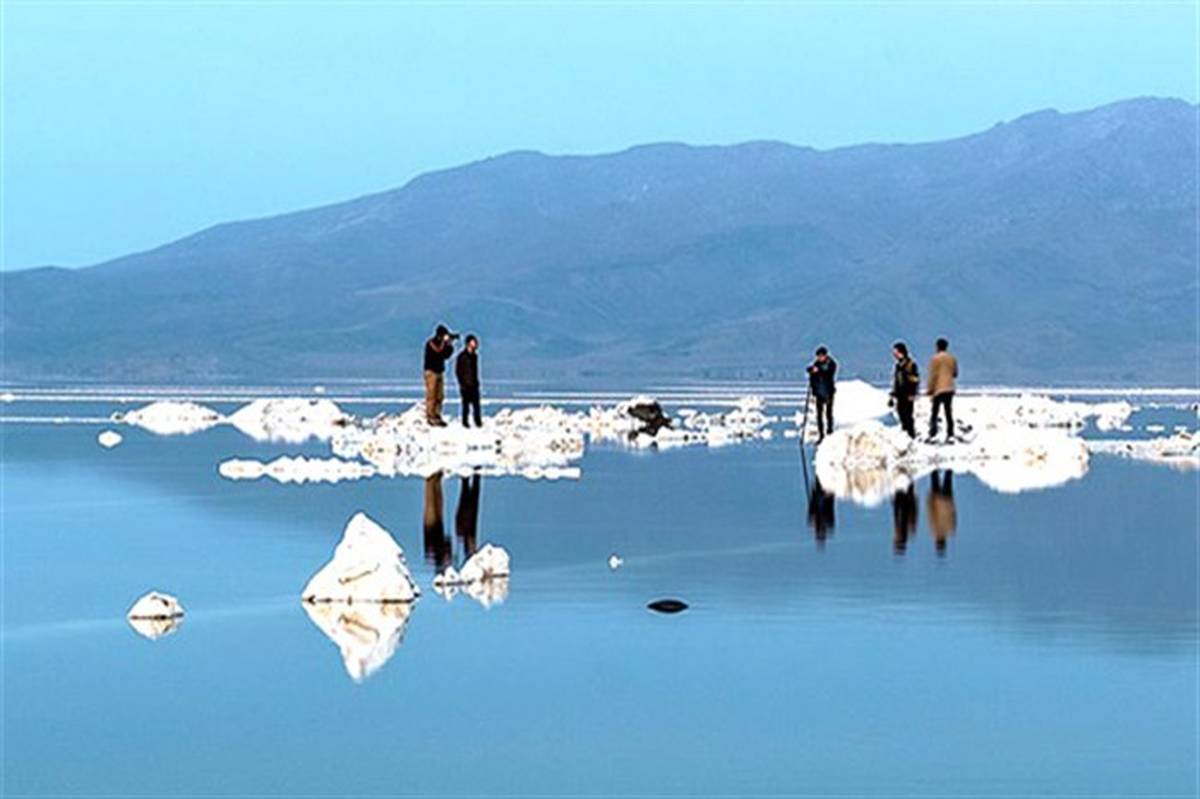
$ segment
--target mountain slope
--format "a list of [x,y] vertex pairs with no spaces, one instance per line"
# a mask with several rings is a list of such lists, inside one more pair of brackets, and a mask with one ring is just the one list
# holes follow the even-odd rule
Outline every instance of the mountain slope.
[[341,376],[411,378],[422,338],[439,319],[484,336],[488,374],[563,376],[574,374],[787,374],[820,340],[830,344],[849,372],[877,378],[886,372],[890,340],[906,336],[924,356],[936,334],[950,335],[972,380],[1126,380],[1192,385],[1196,380],[1196,107],[1179,101],[1142,98],[1069,115],[1045,110],[957,140],[913,145],[865,145],[824,152],[766,141],[719,148],[653,144],[611,155],[554,157],[522,151],[418,178],[396,190],[277,217],[220,225],[165,246],[81,270],[42,269],[11,273],[3,278],[4,380],[59,376],[120,380],[274,379]]

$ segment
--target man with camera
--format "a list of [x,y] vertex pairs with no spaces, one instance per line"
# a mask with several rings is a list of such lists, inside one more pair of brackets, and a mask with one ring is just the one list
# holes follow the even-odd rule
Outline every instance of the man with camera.
[[429,424],[435,426],[447,426],[442,416],[442,409],[445,392],[445,363],[452,356],[454,348],[454,340],[458,338],[458,334],[451,332],[444,324],[438,324],[434,336],[426,341],[424,351],[424,373],[426,417]]

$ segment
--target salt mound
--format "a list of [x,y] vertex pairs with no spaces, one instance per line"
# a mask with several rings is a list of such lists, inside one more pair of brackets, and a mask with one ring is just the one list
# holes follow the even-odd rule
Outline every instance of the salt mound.
[[127,613],[127,619],[131,627],[141,635],[151,640],[155,640],[175,632],[182,622],[184,610],[177,599],[173,596],[155,591],[151,591],[137,600]]
[[118,433],[112,430],[105,430],[98,434],[97,439],[98,444],[108,450],[117,446],[123,441],[123,437]]
[[186,435],[206,430],[222,422],[224,417],[214,410],[190,401],[156,401],[138,409],[114,416],[114,421],[137,426],[159,435]]
[[271,399],[256,399],[240,408],[229,417],[228,421],[240,431],[258,441],[271,441],[287,443],[301,443],[310,439],[328,440],[350,421],[350,417],[337,404],[327,399],[275,398]]
[[501,547],[496,546],[486,543],[470,557],[459,571],[459,577],[462,583],[467,584],[510,575],[510,557],[508,552]]
[[314,604],[305,602],[303,607],[310,620],[338,647],[347,673],[356,682],[361,682],[374,673],[391,659],[402,642],[405,629],[414,607],[411,603],[368,603],[348,604],[332,602]]
[[331,560],[314,575],[302,591],[302,598],[309,603],[332,602],[413,602],[421,593],[409,573],[402,550],[389,533],[360,511],[349,522]]

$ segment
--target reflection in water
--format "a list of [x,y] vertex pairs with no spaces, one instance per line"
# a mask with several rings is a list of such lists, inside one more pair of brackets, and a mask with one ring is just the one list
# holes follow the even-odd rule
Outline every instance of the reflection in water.
[[907,488],[894,491],[892,499],[893,522],[894,528],[893,549],[896,554],[904,554],[906,550],[908,541],[915,533],[918,520],[917,498],[914,484],[910,483]]
[[945,555],[948,538],[954,535],[957,525],[957,515],[953,492],[953,472],[945,469],[944,473],[932,472],[930,480],[930,492],[927,499],[928,522],[930,531],[935,543],[935,547],[939,556]]
[[302,606],[312,622],[339,647],[347,673],[355,682],[360,682],[371,675],[390,660],[403,640],[403,634],[414,607],[414,603],[389,602],[374,602],[352,603],[330,602],[313,603],[305,602]]
[[452,563],[452,544],[445,531],[443,508],[442,474],[438,472],[425,478],[423,513],[424,535],[424,553],[427,562],[434,564],[436,569],[440,571]]
[[481,487],[481,476],[477,472],[469,478],[461,478],[459,496],[455,519],[455,535],[461,542],[463,552],[461,557],[465,560],[475,553],[477,546],[477,528]]
[[814,539],[820,546],[831,535],[835,525],[835,497],[833,493],[825,491],[818,477],[811,486],[808,499],[808,523],[813,532]]
[[180,617],[156,618],[127,618],[128,624],[138,633],[149,640],[156,640],[173,633],[178,629],[184,618]]

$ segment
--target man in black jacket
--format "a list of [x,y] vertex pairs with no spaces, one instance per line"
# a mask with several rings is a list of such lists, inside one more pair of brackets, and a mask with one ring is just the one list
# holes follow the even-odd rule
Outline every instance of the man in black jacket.
[[446,424],[442,416],[442,405],[444,401],[444,380],[445,362],[452,356],[454,347],[453,341],[458,335],[450,332],[445,325],[438,325],[434,335],[426,341],[424,349],[424,368],[425,406],[427,421],[432,426],[445,426]]
[[891,396],[902,429],[912,438],[916,437],[913,415],[915,398],[919,389],[919,370],[914,360],[910,357],[906,343],[897,341],[893,347],[895,363]]
[[473,334],[466,336],[464,351],[457,357],[455,368],[461,400],[464,427],[469,429],[472,416],[476,427],[482,427],[481,412],[481,394],[478,364],[478,338]]
[[821,346],[816,349],[814,361],[808,368],[810,390],[815,400],[819,435],[818,442],[823,441],[825,435],[833,430],[833,402],[836,389],[835,382],[837,364],[828,354],[827,347]]

